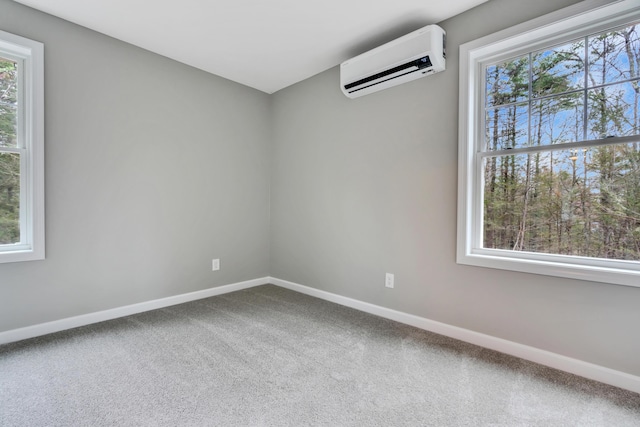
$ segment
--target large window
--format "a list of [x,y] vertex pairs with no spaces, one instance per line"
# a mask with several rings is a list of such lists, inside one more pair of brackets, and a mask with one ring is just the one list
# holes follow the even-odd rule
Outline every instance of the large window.
[[640,8],[637,1],[622,1],[603,6],[593,2],[578,5],[461,47],[460,178],[458,259],[461,263],[622,284],[640,286]]
[[44,203],[43,172],[44,164],[43,139],[43,47],[40,43],[0,31],[0,262],[8,262],[44,259]]

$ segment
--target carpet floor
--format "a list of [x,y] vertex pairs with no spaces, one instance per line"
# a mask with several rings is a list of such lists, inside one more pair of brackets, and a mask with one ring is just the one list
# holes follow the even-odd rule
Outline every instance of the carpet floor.
[[0,346],[0,426],[7,426],[423,426],[640,426],[640,395],[378,317],[271,285],[266,285]]

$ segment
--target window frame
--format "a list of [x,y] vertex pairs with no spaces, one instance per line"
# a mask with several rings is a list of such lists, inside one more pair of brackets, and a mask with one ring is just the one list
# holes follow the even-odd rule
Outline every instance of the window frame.
[[[483,183],[481,145],[484,140],[484,110],[485,64],[515,57],[522,54],[561,44],[589,34],[603,31],[620,25],[634,18],[640,20],[640,6],[637,1],[621,0],[614,2],[603,0],[588,0],[465,44],[460,45],[459,107],[457,263],[461,264],[622,285],[640,287],[640,261],[611,260],[576,256],[513,251],[482,248]],[[621,142],[627,138],[620,137]]]
[[0,245],[0,263],[39,260],[45,259],[44,178],[44,47],[42,43],[6,32],[0,30],[0,56],[19,62],[18,85],[18,94],[19,98],[17,123],[18,144],[16,148],[3,148],[2,152],[15,152],[20,154],[20,243]]

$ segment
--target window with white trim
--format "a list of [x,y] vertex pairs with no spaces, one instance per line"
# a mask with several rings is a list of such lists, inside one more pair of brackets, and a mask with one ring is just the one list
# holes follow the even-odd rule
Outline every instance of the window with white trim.
[[5,32],[0,31],[0,263],[44,259],[44,117],[44,105],[43,44]]
[[637,1],[626,0],[615,2],[591,0],[461,46],[459,153],[458,263],[634,286],[640,286],[640,6]]

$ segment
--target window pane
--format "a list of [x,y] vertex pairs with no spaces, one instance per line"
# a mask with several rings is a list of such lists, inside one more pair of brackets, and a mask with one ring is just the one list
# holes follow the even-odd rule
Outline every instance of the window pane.
[[640,143],[548,152],[524,154],[485,159],[483,246],[488,248],[625,260],[640,260]]
[[17,66],[16,62],[0,57],[0,147],[14,147],[17,145],[16,132],[17,103]]
[[533,102],[533,108],[531,120],[532,145],[546,145],[570,142],[580,141],[584,140],[584,106],[583,93],[574,93],[570,94],[540,99]]
[[16,131],[17,127],[17,112],[16,108],[8,105],[0,104],[0,147],[16,147],[17,145]]
[[0,102],[10,104],[15,106],[17,98],[17,62],[1,57],[0,58]]
[[640,55],[640,41],[638,33],[638,29],[636,25],[632,25],[616,31],[607,32],[596,36],[589,37],[589,86],[602,85],[600,84],[612,83],[639,77],[640,75],[639,65]]
[[487,107],[512,103],[526,100],[528,99],[529,75],[528,55],[499,64],[486,67],[486,105]]
[[0,244],[10,244],[20,242],[20,211],[19,207],[20,197],[20,159],[19,154],[13,153],[0,153]]
[[511,106],[490,109],[486,113],[486,139],[487,145],[486,150],[499,150],[524,147],[528,145],[528,104],[510,105]]
[[625,136],[638,134],[640,127],[640,91],[639,82],[635,81],[588,90],[589,128],[589,139],[596,139],[611,136]]
[[584,87],[584,74],[585,42],[582,40],[538,52],[532,53],[532,88],[534,97],[539,97],[549,95],[562,93],[573,90],[579,89]]

